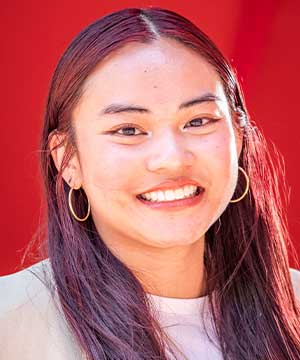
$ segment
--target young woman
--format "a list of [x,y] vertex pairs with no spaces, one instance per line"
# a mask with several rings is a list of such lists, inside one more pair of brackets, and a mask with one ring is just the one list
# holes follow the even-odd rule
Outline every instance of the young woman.
[[289,268],[286,244],[290,241],[279,195],[278,175],[261,132],[249,118],[235,73],[228,62],[208,37],[189,21],[176,13],[158,8],[140,9],[131,8],[109,14],[84,29],[71,43],[59,61],[52,80],[45,115],[41,147],[41,161],[48,206],[47,251],[46,258],[29,268],[1,279],[1,359],[107,359],[111,360],[170,359],[246,359],[300,359],[300,272]]

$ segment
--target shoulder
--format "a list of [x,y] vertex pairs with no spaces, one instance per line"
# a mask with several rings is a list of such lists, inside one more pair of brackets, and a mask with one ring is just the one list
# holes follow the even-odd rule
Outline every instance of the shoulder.
[[300,302],[300,270],[294,269],[295,268],[290,268],[290,271],[291,279],[294,291],[296,297]]
[[79,355],[81,351],[75,351],[75,344],[60,308],[55,289],[50,261],[46,259],[21,271],[0,278],[0,358],[8,358],[12,360],[21,358],[25,360],[43,358],[50,359],[54,358],[59,360],[64,359],[80,359]]
[[42,298],[49,297],[50,295],[48,286],[51,282],[51,269],[48,258],[23,270],[12,274],[0,277],[0,293],[4,295],[0,299],[0,317],[2,318],[12,311],[19,309],[31,303],[31,305],[38,304],[40,307]]

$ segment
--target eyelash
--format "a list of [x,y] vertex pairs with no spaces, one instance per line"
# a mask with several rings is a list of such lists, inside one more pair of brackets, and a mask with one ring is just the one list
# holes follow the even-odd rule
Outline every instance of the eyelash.
[[[146,133],[141,132],[140,134],[132,135],[127,135],[118,133],[119,130],[131,128],[130,129],[136,128],[137,130],[137,127],[133,124],[127,123],[129,124],[124,124],[123,126],[109,132],[111,135],[116,134],[120,136],[129,137],[135,137],[141,135],[145,135]],[[189,123],[191,123],[193,121],[207,119],[205,120],[209,120],[206,124],[199,126],[190,126],[196,128],[203,127],[210,124],[215,122],[219,120],[219,119],[204,117],[202,118],[196,118],[188,122]]]

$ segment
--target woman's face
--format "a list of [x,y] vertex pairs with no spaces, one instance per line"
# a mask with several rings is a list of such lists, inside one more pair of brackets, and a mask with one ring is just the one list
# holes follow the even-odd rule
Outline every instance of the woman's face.
[[[77,139],[79,162],[73,159],[76,170],[74,175],[85,191],[91,205],[91,212],[96,226],[104,241],[112,244],[121,241],[132,245],[137,244],[163,248],[189,244],[204,238],[205,233],[226,208],[234,192],[238,174],[238,158],[242,145],[234,131],[229,108],[219,76],[213,68],[196,53],[173,40],[160,40],[150,44],[128,44],[101,62],[86,81],[82,98],[73,113],[73,123]],[[200,196],[175,201],[157,202],[163,194],[171,197],[184,195],[183,186],[197,185],[205,189]],[[143,201],[136,196],[150,192],[152,201]],[[157,192],[160,188],[174,190],[166,193]]]

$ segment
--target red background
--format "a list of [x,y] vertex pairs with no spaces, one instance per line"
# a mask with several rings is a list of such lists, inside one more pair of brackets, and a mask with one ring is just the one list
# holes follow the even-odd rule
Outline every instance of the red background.
[[1,151],[1,188],[2,192],[1,221],[1,252],[0,275],[6,274],[17,269],[26,246],[32,237],[38,226],[42,209],[42,199],[38,163],[38,146],[44,105],[51,76],[59,57],[72,38],[84,27],[106,13],[126,7],[157,6],[165,7],[178,12],[189,18],[210,36],[230,60],[238,71],[250,115],[257,123],[269,140],[275,143],[285,160],[287,181],[290,189],[290,203],[288,211],[289,226],[293,242],[300,256],[300,219],[299,150],[300,136],[299,93],[300,75],[299,70],[300,0],[210,0],[184,1],[180,0],[140,1],[93,1],[59,0],[43,1],[31,0],[25,1],[11,1],[1,4],[0,26],[1,30],[1,120],[2,128],[0,133]]

